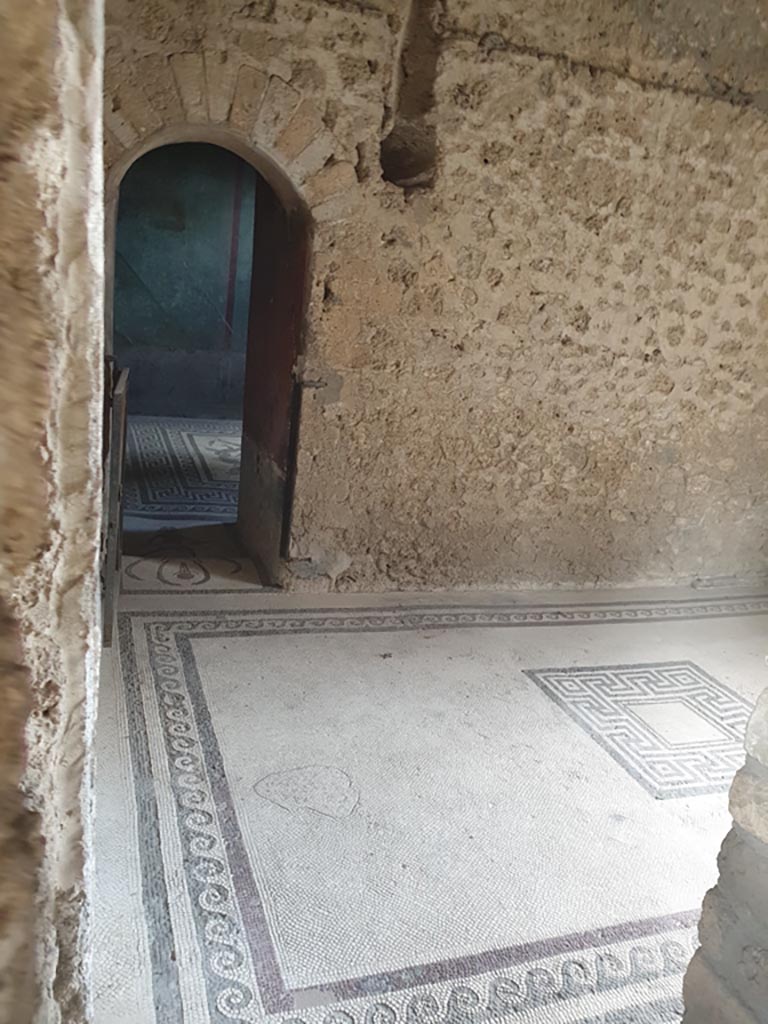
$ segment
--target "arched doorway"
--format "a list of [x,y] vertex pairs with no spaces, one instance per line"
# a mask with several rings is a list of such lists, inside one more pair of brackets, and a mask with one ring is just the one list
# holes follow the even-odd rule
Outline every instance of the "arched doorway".
[[137,156],[121,176],[112,209],[114,239],[107,242],[114,265],[107,297],[107,335],[115,365],[130,370],[124,508],[125,523],[135,532],[181,528],[235,527],[240,542],[254,563],[262,583],[277,583],[281,556],[287,548],[299,407],[295,368],[300,349],[308,278],[309,224],[305,210],[283,180],[275,188],[255,163],[222,146],[194,139],[154,147]]

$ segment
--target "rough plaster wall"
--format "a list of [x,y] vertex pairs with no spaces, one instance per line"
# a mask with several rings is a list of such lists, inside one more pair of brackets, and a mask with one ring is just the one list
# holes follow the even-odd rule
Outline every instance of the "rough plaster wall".
[[[436,172],[430,189],[404,189],[381,180],[380,144],[397,123],[398,61],[405,49],[409,3],[279,0],[141,3],[112,4],[108,37],[106,156],[118,169],[157,137],[167,141],[181,125],[223,125],[239,148],[264,150],[291,176],[315,219],[314,282],[308,313],[307,350],[300,369],[305,385],[289,585],[349,588],[669,579],[765,572],[768,403],[766,388],[768,97],[766,10],[754,0],[663,3],[640,0],[447,1],[440,11],[434,81],[416,113],[435,138]],[[701,951],[686,978],[689,1024],[764,1024],[767,992],[768,789],[765,698],[750,727],[749,760],[733,791],[734,830],[724,846],[720,882],[705,911]]]
[[108,10],[107,162],[123,160],[156,132],[182,123],[224,123],[255,147],[273,146],[277,116],[292,137],[270,149],[305,197],[315,219],[314,284],[308,314],[304,394],[288,586],[350,589],[472,585],[619,583],[765,573],[768,556],[768,349],[766,345],[768,217],[768,71],[762,58],[768,37],[764,5],[740,0],[723,12],[717,4],[545,0],[430,4],[438,51],[428,103],[415,104],[425,130],[435,128],[436,166],[432,187],[404,189],[382,180],[379,145],[397,123],[397,71],[410,4],[280,0],[141,3]]
[[[435,96],[441,164],[434,189],[404,197],[389,189],[379,191],[379,211],[364,223],[338,225],[331,260],[318,259],[321,272],[331,271],[336,304],[316,322],[310,357],[343,377],[340,401],[324,405],[322,391],[305,407],[298,483],[297,548],[348,553],[351,563],[340,585],[617,581],[755,572],[765,568],[766,397],[768,350],[765,346],[768,129],[762,113],[677,89],[705,89],[697,70],[644,56],[640,28],[608,4],[550,5],[538,2],[505,19],[482,14],[489,4],[475,4],[447,19]],[[637,81],[602,71],[588,61],[631,69]],[[643,87],[656,76],[665,62],[664,87]]]
[[3,371],[0,377],[0,605],[0,650],[4,697],[0,710],[0,1022],[84,1021],[84,878],[97,633],[97,559],[99,530],[102,246],[101,189],[101,18],[97,0],[39,0],[6,9],[0,17],[0,338]]

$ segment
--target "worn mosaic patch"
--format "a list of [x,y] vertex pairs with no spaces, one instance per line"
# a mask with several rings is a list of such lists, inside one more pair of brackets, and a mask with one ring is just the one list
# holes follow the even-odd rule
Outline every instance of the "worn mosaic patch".
[[527,670],[526,674],[653,796],[659,799],[693,796],[725,791],[743,761],[743,740],[751,708],[749,703],[691,661],[676,661],[659,663]]

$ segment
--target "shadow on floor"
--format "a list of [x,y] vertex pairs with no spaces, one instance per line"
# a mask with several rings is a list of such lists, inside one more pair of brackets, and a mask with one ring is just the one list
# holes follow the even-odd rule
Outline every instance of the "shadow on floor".
[[234,523],[223,523],[177,526],[169,524],[151,524],[144,522],[142,530],[127,524],[123,534],[122,593],[186,592],[266,589],[256,567],[240,543]]

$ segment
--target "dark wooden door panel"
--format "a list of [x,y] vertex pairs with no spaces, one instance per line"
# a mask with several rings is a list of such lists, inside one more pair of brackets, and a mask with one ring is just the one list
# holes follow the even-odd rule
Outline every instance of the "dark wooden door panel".
[[299,218],[286,212],[267,184],[260,182],[257,192],[253,271],[243,410],[243,442],[238,517],[240,537],[268,583],[276,582],[289,516],[288,503],[292,495],[291,476],[293,464],[292,445],[296,444],[297,430],[293,419],[297,412],[295,368],[301,345],[308,267],[308,245],[306,228]]
[[106,647],[112,644],[117,598],[119,593],[122,540],[122,503],[125,453],[127,404],[128,369],[116,371],[112,393],[109,402],[109,446],[107,464],[105,522],[105,536],[103,570],[103,611],[102,620],[103,642]]

